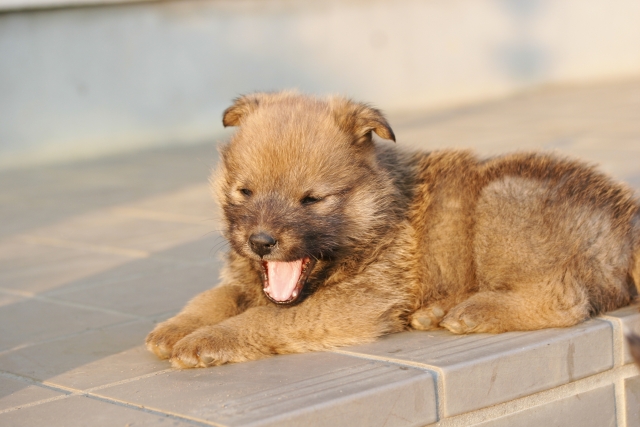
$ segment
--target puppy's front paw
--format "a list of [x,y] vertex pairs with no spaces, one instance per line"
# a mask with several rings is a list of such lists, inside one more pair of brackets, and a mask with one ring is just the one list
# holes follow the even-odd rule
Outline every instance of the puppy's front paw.
[[168,359],[171,355],[175,344],[193,331],[193,328],[170,319],[156,326],[154,330],[147,335],[145,342],[146,348],[157,356],[162,359]]
[[171,358],[172,366],[176,368],[185,368],[206,367],[258,359],[266,355],[258,351],[256,346],[252,346],[242,340],[234,329],[220,326],[211,326],[202,328],[183,338],[174,346]]

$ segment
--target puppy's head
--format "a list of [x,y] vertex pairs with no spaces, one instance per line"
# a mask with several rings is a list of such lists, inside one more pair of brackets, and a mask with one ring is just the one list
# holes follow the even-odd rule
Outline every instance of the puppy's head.
[[292,92],[258,93],[240,97],[224,112],[223,125],[239,127],[229,144],[221,149],[222,163],[214,178],[214,185],[226,219],[226,235],[233,249],[240,255],[252,260],[262,281],[265,295],[275,303],[288,304],[298,301],[303,294],[308,294],[315,286],[307,286],[307,282],[317,282],[337,261],[353,255],[359,247],[373,244],[385,221],[385,212],[392,208],[393,198],[388,195],[394,191],[388,174],[377,166],[375,149],[372,139],[372,131],[383,138],[394,140],[393,132],[380,112],[368,106],[338,97],[319,99]]

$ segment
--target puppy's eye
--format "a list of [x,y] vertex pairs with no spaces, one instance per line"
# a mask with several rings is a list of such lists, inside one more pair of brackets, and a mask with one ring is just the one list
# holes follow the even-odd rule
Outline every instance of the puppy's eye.
[[306,196],[305,197],[301,199],[300,203],[303,205],[310,205],[318,202],[322,200],[323,198],[320,197]]
[[239,190],[244,196],[249,197],[251,197],[253,193],[252,191],[246,188],[242,188]]

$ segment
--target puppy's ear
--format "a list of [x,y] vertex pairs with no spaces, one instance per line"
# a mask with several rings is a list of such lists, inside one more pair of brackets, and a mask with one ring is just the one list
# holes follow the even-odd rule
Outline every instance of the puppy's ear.
[[260,103],[260,99],[261,95],[256,93],[239,97],[234,100],[234,104],[225,110],[223,114],[223,127],[234,126],[239,126],[245,117],[257,109]]
[[371,132],[374,132],[382,138],[395,141],[395,136],[386,119],[380,111],[364,103],[358,103],[345,99],[335,98],[330,101],[332,107],[335,119],[342,130],[354,136],[354,143],[358,145],[371,141]]

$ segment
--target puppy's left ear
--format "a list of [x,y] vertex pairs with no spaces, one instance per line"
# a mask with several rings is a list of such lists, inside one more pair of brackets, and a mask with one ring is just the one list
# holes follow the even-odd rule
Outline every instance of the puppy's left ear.
[[333,98],[331,103],[335,118],[339,126],[346,132],[354,136],[354,144],[360,145],[371,141],[371,132],[374,132],[382,138],[395,141],[395,136],[386,119],[380,111],[364,103],[357,103],[349,100]]
[[239,126],[244,118],[258,108],[262,94],[255,93],[236,98],[233,105],[226,109],[223,114],[223,127],[234,126]]

